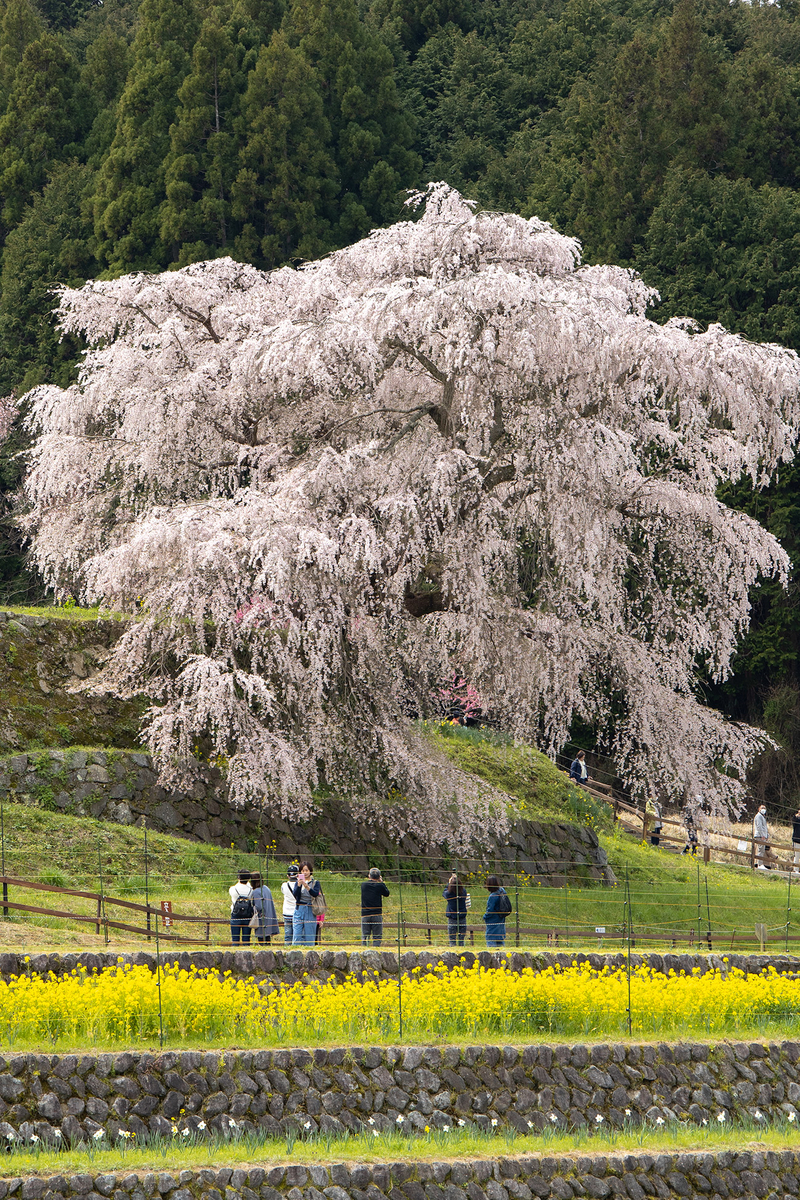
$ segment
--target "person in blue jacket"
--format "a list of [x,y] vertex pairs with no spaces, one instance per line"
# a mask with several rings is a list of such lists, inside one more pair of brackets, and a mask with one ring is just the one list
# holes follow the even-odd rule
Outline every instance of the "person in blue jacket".
[[489,875],[486,880],[486,887],[488,891],[487,905],[483,918],[486,928],[486,946],[500,946],[504,945],[506,934],[505,922],[511,907],[509,899],[505,890],[501,885],[496,875]]
[[577,754],[570,767],[570,777],[572,781],[578,785],[585,785],[588,781],[588,772],[585,760],[585,752],[581,750]]
[[448,924],[449,944],[463,946],[465,941],[466,925],[466,901],[467,893],[466,889],[458,880],[457,875],[453,872],[447,886],[443,891],[443,897],[447,900],[446,913]]

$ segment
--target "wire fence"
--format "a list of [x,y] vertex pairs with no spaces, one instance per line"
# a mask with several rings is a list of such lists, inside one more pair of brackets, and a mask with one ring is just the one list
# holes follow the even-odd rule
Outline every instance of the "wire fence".
[[[708,876],[700,859],[686,860],[685,881],[625,881],[614,888],[587,884],[587,860],[560,859],[548,886],[525,871],[517,857],[492,864],[510,898],[512,910],[505,920],[503,945],[507,948],[621,949],[625,947],[726,952],[756,948],[789,950],[800,938],[800,930],[792,912],[797,879],[791,875],[745,893]],[[5,849],[1,908],[3,919],[39,943],[55,945],[78,936],[88,946],[155,940],[209,946],[232,945],[228,889],[236,880],[231,869],[201,873],[151,870],[145,845],[141,863],[129,862],[131,874],[124,878],[106,872],[99,847],[96,866],[77,859],[70,864],[71,886],[29,878],[14,870],[15,850]],[[404,948],[482,947],[487,944],[484,917],[488,895],[485,871],[457,858],[452,864],[466,892],[466,911],[454,920],[447,918],[444,891],[447,879],[439,864],[397,854],[394,865],[382,872],[390,894],[384,902],[382,937],[369,936],[369,944],[399,945]],[[323,857],[314,867],[326,901],[325,919],[317,924],[317,944],[327,948],[359,946],[362,942],[361,887],[366,872],[349,876],[328,871]],[[272,895],[279,929],[275,937],[236,927],[237,945],[286,945],[294,931],[285,922],[283,884],[287,884],[287,860],[267,853],[238,854],[237,867],[257,875]],[[496,945],[497,931],[489,931]]]

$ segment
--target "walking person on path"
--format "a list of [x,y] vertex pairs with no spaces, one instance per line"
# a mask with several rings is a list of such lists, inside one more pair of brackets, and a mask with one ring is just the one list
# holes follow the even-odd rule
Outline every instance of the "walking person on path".
[[250,872],[241,869],[238,873],[238,881],[228,889],[231,902],[231,910],[230,923],[232,944],[236,945],[240,943],[250,945],[251,931],[249,923],[255,911],[252,898],[252,888],[250,882]]
[[489,875],[486,880],[486,887],[489,893],[485,912],[483,918],[486,928],[485,934],[487,947],[504,945],[506,934],[506,918],[512,910],[511,901],[496,875]]
[[313,864],[305,860],[301,865],[293,890],[297,906],[293,915],[293,945],[301,945],[314,946],[316,937],[317,923],[312,906],[313,898],[319,895],[321,888],[320,883],[313,878]]
[[663,824],[661,807],[657,799],[651,797],[647,799],[645,807],[645,825],[649,840],[651,845],[658,847],[660,843],[660,836]]
[[293,889],[299,873],[299,867],[296,863],[290,865],[287,869],[287,880],[280,886],[283,899],[282,912],[284,927],[284,944],[291,944],[293,940],[293,917],[296,907]]
[[761,805],[755,815],[753,825],[753,835],[756,863],[757,869],[767,869],[765,862],[765,852],[769,839],[769,830],[766,815],[766,805]]
[[695,820],[695,807],[694,802],[690,798],[684,805],[682,811],[682,821],[686,830],[687,840],[682,852],[683,855],[690,851],[693,856],[697,855],[698,841],[697,830]]
[[390,896],[390,891],[383,880],[379,869],[374,867],[369,870],[367,880],[361,884],[361,921],[362,945],[367,946],[371,935],[373,947],[378,947],[382,945],[383,922],[382,904],[383,898]]
[[449,944],[463,946],[465,939],[466,928],[467,896],[466,888],[458,881],[457,875],[453,872],[447,886],[443,891],[443,897],[447,900],[446,913],[448,924]]
[[588,771],[585,760],[585,752],[580,750],[571,764],[570,769],[570,779],[578,785],[586,785],[588,782]]
[[271,941],[272,937],[277,935],[279,931],[279,926],[271,891],[262,881],[260,873],[256,872],[251,875],[250,882],[254,907],[259,922],[256,931],[257,940],[263,944]]
[[793,861],[793,873],[800,874],[800,836],[800,810],[794,814],[792,821],[792,842],[794,850]]

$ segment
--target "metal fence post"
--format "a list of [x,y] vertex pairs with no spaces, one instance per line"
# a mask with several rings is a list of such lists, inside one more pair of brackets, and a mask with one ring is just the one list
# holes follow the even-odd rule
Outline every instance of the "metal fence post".
[[520,945],[520,928],[519,905],[519,872],[518,851],[515,854],[515,943],[518,949]]

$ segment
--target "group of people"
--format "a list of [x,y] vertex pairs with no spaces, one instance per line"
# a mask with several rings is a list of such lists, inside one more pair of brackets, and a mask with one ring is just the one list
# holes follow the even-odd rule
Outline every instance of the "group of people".
[[[319,942],[326,913],[326,903],[320,882],[315,879],[311,861],[288,866],[286,880],[281,885],[284,944],[309,946]],[[229,890],[231,905],[230,925],[232,945],[249,945],[253,931],[259,943],[266,943],[279,933],[279,924],[271,892],[259,874],[241,870],[236,883]],[[391,895],[378,868],[371,868],[361,887],[361,945],[381,946],[383,937],[383,900]],[[482,919],[486,925],[486,946],[502,946],[505,941],[505,922],[512,909],[511,900],[495,874],[487,876],[485,887],[488,893],[486,908]],[[443,892],[450,945],[464,945],[471,897],[464,885],[453,872]]]
[[[681,853],[696,856],[700,846],[705,847],[709,846],[710,818],[710,807],[701,795],[688,798],[682,809],[682,821],[686,834],[686,841]],[[771,869],[779,862],[771,846],[766,806],[761,804],[755,815],[753,825],[753,840],[756,869]],[[662,805],[654,795],[645,802],[644,835],[653,846],[659,846],[663,825]],[[584,751],[578,751],[570,767],[570,778],[574,783],[586,786],[588,777]],[[793,873],[800,874],[800,810],[792,818]]]
[[[321,884],[313,877],[313,863],[305,861],[288,867],[286,882],[282,883],[284,938],[286,944],[313,945],[321,940],[321,927],[325,918],[326,904]],[[270,942],[272,937],[277,936],[280,928],[271,891],[263,882],[259,874],[243,870],[238,873],[237,882],[229,888],[231,904],[230,924],[232,945],[250,944],[253,931],[260,943]]]

